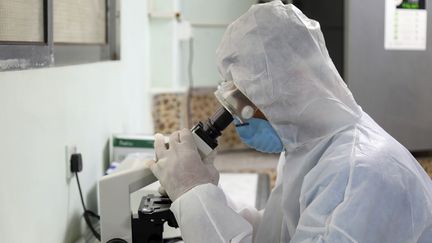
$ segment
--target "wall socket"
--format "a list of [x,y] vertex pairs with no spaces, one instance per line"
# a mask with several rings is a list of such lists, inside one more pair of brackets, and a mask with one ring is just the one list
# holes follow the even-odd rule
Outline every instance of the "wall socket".
[[65,151],[66,173],[66,181],[68,182],[72,179],[74,175],[71,171],[71,165],[70,161],[71,155],[78,152],[77,147],[76,145],[66,145],[65,147]]

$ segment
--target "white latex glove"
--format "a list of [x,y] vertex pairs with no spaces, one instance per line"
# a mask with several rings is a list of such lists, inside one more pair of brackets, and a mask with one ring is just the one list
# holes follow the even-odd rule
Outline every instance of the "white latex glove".
[[216,185],[220,176],[212,163],[206,164],[202,161],[198,152],[191,132],[187,129],[183,129],[183,130],[175,132],[169,136],[169,148],[166,147],[164,135],[158,134],[155,135],[155,143],[156,161],[150,161],[148,165],[154,174],[159,180],[162,186],[166,191],[171,200],[174,201],[183,194],[194,187],[203,184],[212,183]]
[[[220,174],[219,176],[219,171],[215,168],[214,163],[215,158],[217,154],[217,152],[218,151],[214,150],[208,156],[202,160],[205,165],[206,165],[207,169],[211,175],[212,182],[214,185],[218,185]],[[158,189],[159,194],[160,194],[163,196],[168,196],[167,192],[166,191],[163,187],[164,186],[160,186]]]

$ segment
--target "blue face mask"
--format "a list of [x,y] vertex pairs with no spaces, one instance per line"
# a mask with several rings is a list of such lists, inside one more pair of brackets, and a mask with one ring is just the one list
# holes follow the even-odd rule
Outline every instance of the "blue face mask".
[[241,124],[238,120],[234,120],[236,127],[237,132],[244,143],[250,147],[258,151],[268,153],[278,153],[282,152],[284,148],[282,143],[279,137],[276,132],[273,128],[268,121],[262,119],[256,118],[252,118],[247,121],[247,124]]

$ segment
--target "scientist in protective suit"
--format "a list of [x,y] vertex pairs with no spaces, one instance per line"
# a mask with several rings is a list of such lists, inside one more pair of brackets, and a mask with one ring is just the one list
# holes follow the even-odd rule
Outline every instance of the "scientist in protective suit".
[[231,205],[221,189],[217,187],[218,175],[212,164],[201,160],[189,131],[185,129],[171,134],[168,149],[161,134],[156,136],[155,145],[157,159],[149,165],[173,201],[171,208],[181,229],[183,238],[187,243],[217,242],[351,242],[380,243],[415,242],[432,243],[432,182],[409,152],[370,118],[355,101],[351,93],[338,73],[327,51],[319,23],[306,17],[294,5],[284,5],[278,1],[268,3],[255,6],[229,26],[217,51],[220,74],[227,80],[232,80],[238,89],[256,105],[264,117],[251,119],[248,126],[237,127],[238,133],[245,143],[262,152],[281,152],[276,183],[264,211]]

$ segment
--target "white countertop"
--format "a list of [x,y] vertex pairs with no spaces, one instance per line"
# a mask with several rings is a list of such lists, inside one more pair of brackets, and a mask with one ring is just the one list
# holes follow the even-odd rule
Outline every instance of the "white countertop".
[[223,171],[236,172],[245,171],[253,169],[258,170],[269,170],[276,169],[278,161],[280,154],[270,154],[262,153],[252,150],[237,150],[239,151],[223,152],[218,153],[215,159],[215,166],[219,171]]

